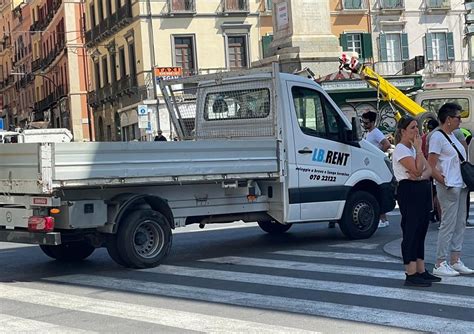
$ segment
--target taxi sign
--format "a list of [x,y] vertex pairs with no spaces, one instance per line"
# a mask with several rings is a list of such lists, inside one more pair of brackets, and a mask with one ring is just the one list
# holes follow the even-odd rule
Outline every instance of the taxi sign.
[[164,80],[175,79],[182,77],[183,74],[182,67],[154,67],[154,72],[156,80],[160,79]]

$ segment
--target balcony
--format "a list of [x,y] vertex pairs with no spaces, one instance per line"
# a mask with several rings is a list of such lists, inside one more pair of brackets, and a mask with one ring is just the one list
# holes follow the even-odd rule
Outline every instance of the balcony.
[[222,13],[225,15],[236,14],[245,14],[249,13],[249,5],[248,0],[221,0]]
[[404,0],[381,0],[380,4],[382,13],[390,14],[394,14],[404,12],[405,8]]
[[426,65],[425,73],[429,74],[433,76],[444,76],[448,75],[451,76],[455,75],[456,71],[456,62],[451,60],[431,60],[433,61],[428,61]]
[[32,72],[35,72],[41,69],[42,67],[42,61],[44,61],[40,58],[39,58],[35,60],[34,60],[31,65],[31,68]]
[[101,22],[85,32],[86,47],[92,47],[96,44],[106,39],[130,24],[133,18],[132,7],[130,3],[126,2],[126,4],[119,8],[112,16],[108,17]]
[[196,14],[196,5],[195,0],[168,0],[168,13],[170,16],[179,15],[192,15]]
[[90,91],[92,92],[88,92],[87,97],[88,104],[93,108],[95,108],[99,106],[99,103],[96,92],[94,91]]
[[424,0],[426,1],[425,6],[426,4],[426,11],[430,13],[434,13],[436,14],[440,12],[446,12],[450,10],[451,8],[451,1],[449,0]]
[[118,95],[122,95],[127,94],[125,95],[130,95],[136,92],[137,88],[137,80],[135,76],[129,76],[127,75],[119,80],[118,85]]
[[368,0],[342,0],[342,8],[344,12],[352,13],[357,12],[366,12],[368,8],[367,1]]

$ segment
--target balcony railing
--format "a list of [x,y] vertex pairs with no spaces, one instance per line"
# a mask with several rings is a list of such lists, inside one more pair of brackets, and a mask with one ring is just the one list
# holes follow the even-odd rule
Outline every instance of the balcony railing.
[[426,7],[428,11],[433,10],[449,10],[451,7],[451,1],[449,0],[426,0]]
[[42,61],[44,61],[40,58],[39,58],[35,60],[34,60],[31,65],[32,72],[35,72],[41,69],[42,67]]
[[249,5],[248,0],[222,0],[222,9],[223,13],[244,13],[249,12]]
[[169,14],[173,15],[174,14],[192,14],[196,13],[196,1],[194,0],[168,0],[168,2]]
[[437,75],[450,74],[454,75],[456,71],[456,62],[451,60],[436,60],[432,61],[428,61],[426,65],[426,72],[427,72],[433,75]]
[[384,10],[401,10],[405,9],[405,7],[404,0],[381,0],[381,9]]
[[398,75],[402,74],[403,65],[403,61],[383,61],[379,62],[374,63],[374,71],[383,76],[394,75]]
[[367,0],[342,0],[342,8],[345,10],[366,10],[368,7],[366,1]]

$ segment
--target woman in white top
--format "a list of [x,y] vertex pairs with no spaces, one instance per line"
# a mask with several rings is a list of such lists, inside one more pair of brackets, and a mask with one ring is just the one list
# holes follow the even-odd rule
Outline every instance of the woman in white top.
[[397,143],[392,156],[394,173],[398,182],[397,197],[401,214],[401,225],[403,236],[401,245],[402,255],[406,273],[405,286],[430,287],[432,282],[439,282],[441,279],[432,275],[425,269],[424,256],[424,244],[429,222],[431,195],[431,185],[430,181],[431,169],[422,152],[422,143],[416,120],[410,116],[404,115],[398,123],[395,138]]
[[462,109],[457,103],[446,103],[439,110],[438,117],[441,124],[440,129],[434,132],[429,141],[429,153],[428,160],[433,170],[433,177],[436,182],[436,187],[442,213],[437,245],[437,259],[433,273],[438,276],[457,276],[461,274],[474,274],[473,270],[464,265],[460,258],[466,221],[466,203],[468,191],[462,179],[460,167],[460,159],[457,151],[466,159],[466,151],[453,132],[460,127],[461,119],[460,113]]

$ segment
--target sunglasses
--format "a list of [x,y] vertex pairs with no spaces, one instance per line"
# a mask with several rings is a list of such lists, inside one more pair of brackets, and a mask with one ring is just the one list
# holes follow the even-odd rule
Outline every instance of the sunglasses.
[[372,121],[360,119],[360,122],[364,124],[370,124],[371,122]]
[[459,115],[455,116],[449,116],[452,118],[458,118],[456,119],[461,120],[461,116]]

